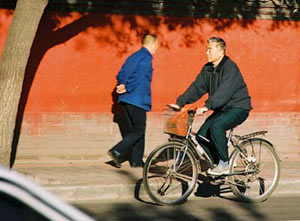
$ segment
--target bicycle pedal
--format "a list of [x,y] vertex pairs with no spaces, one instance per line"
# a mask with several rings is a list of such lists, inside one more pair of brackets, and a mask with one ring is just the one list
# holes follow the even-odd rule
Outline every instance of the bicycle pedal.
[[215,175],[208,174],[209,177],[213,179],[211,180],[218,180],[223,179],[229,174]]

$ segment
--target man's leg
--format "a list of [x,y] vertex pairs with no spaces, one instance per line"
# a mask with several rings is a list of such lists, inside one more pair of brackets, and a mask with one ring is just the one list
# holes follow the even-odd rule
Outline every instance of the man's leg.
[[[125,103],[121,103],[120,105],[119,114],[118,118],[119,117],[118,121],[119,127],[121,133],[122,139],[132,130],[132,124],[131,120],[129,116],[129,114],[126,107],[124,106],[126,105]],[[120,157],[120,163],[122,163],[130,159],[131,155],[131,151],[128,151]]]
[[126,104],[122,103],[121,105],[122,109],[122,120],[119,121],[122,121],[122,125],[120,127],[120,131],[122,136],[122,140],[129,132],[130,134],[130,132],[132,128],[132,122],[130,118],[130,116],[126,107]]
[[132,115],[130,116],[134,116],[132,122],[133,122],[132,127],[134,131],[138,131],[140,137],[133,146],[132,148],[131,161],[131,165],[134,166],[142,166],[143,164],[143,158],[145,146],[145,140],[146,120],[146,111],[142,109],[138,108],[134,108],[132,111]]
[[[131,123],[132,123],[130,131],[123,139],[122,141],[121,141],[110,150],[116,151],[122,155],[120,156],[122,156],[132,149],[137,142],[143,138],[145,134],[146,120],[146,111],[142,109],[129,104],[125,104],[125,107],[129,118]],[[144,145],[139,145],[139,150],[144,153]]]
[[226,131],[233,128],[242,123],[246,120],[249,114],[249,112],[239,108],[232,108],[220,114],[220,115],[215,118],[211,124],[210,131],[211,131],[211,135],[213,142],[217,149],[219,158],[224,161],[228,161],[229,160],[228,155],[228,148],[227,144],[228,140],[226,136]]
[[[238,108],[232,108],[228,110],[223,112],[217,116],[217,117],[212,120],[210,127],[211,137],[214,144],[216,148],[218,153],[218,157],[220,158],[219,166],[228,167],[228,159],[229,161],[228,152],[228,145],[227,147],[228,140],[226,136],[226,131],[233,128],[242,123],[246,120],[249,114],[249,112],[245,110]],[[217,170],[221,168],[215,168],[216,170],[216,174],[214,175],[219,175],[219,170]]]
[[[127,105],[126,103],[122,103],[120,104],[121,108],[121,117],[118,121],[119,126],[122,137],[123,140],[131,131],[132,129],[132,124],[129,111],[128,110]],[[131,151],[126,152],[121,155],[121,153],[115,150],[115,146],[108,151],[108,155],[112,158],[115,163],[117,167],[121,167],[121,163],[122,163],[131,156]],[[119,142],[120,143],[123,141]]]
[[144,162],[143,161],[144,150],[145,144],[145,134],[134,146],[132,150],[131,161],[131,166],[136,167],[138,167],[143,166]]
[[201,127],[197,133],[197,135],[200,135],[206,138],[211,141],[209,143],[205,141],[196,136],[196,138],[199,144],[203,147],[205,151],[209,156],[213,163],[213,164],[217,164],[219,160],[218,161],[217,151],[211,139],[210,130],[211,123],[212,123],[214,118],[219,114],[215,112],[209,116]]

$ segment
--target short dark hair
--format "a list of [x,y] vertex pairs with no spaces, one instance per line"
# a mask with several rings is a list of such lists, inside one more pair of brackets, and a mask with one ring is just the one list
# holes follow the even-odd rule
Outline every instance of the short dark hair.
[[146,34],[142,39],[142,43],[143,45],[147,44],[151,42],[155,42],[158,38],[156,35],[152,34]]
[[219,45],[224,51],[225,53],[226,48],[226,44],[224,40],[222,38],[218,37],[212,37],[208,39],[207,42],[210,43],[218,43],[218,47]]

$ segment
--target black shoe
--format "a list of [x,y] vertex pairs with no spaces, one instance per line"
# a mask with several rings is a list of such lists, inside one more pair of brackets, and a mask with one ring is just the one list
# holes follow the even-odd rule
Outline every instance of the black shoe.
[[137,163],[133,162],[131,165],[132,168],[136,168],[140,167],[143,168],[144,164],[142,163]]
[[121,168],[120,158],[121,154],[120,153],[116,151],[111,149],[112,150],[110,150],[107,152],[110,157],[111,157],[113,161],[119,169],[120,168]]

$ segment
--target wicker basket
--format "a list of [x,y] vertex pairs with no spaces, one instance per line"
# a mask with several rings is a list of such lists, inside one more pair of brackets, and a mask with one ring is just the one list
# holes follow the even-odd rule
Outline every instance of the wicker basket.
[[192,123],[193,119],[193,117],[192,117],[185,112],[178,112],[171,110],[167,109],[169,110],[164,110],[163,115],[164,113],[164,133],[171,134],[169,135],[174,135],[184,137],[187,135],[188,128],[191,123]]

